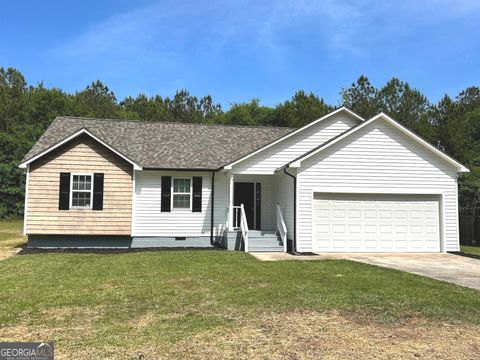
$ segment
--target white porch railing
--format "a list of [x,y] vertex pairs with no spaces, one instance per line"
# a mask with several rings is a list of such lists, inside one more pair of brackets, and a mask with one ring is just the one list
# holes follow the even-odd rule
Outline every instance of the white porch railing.
[[232,218],[233,224],[233,230],[240,230],[241,232],[244,244],[244,251],[247,252],[249,247],[248,240],[248,234],[249,230],[246,216],[243,203],[239,206],[234,206],[232,207],[233,213],[233,220]]
[[239,206],[241,207],[240,226],[241,231],[244,242],[244,251],[247,252],[249,251],[248,232],[249,232],[247,220],[243,203]]
[[232,206],[232,211],[233,215],[231,215],[230,220],[232,224],[231,228],[229,229],[235,231],[240,230],[241,222],[241,206]]
[[282,212],[281,208],[279,204],[277,204],[277,230],[282,241],[284,248],[284,252],[287,252],[287,229]]

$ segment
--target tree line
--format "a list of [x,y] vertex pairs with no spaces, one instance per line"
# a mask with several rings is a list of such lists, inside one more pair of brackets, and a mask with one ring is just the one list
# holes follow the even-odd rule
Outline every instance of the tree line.
[[427,97],[404,81],[393,78],[379,88],[375,87],[366,76],[361,76],[349,86],[340,90],[340,103],[335,105],[329,104],[316,94],[299,90],[289,99],[274,106],[264,106],[257,97],[248,102],[234,103],[226,110],[210,96],[195,97],[186,90],[178,90],[173,97],[149,96],[142,94],[127,97],[119,101],[112,90],[97,79],[81,91],[69,93],[57,88],[47,88],[41,83],[34,85],[28,84],[21,72],[13,68],[0,68],[0,218],[14,218],[23,216],[24,183],[25,177],[17,165],[57,115],[62,115],[152,121],[187,122],[217,124],[277,126],[300,127],[326,114],[336,107],[343,104],[366,119],[382,111],[414,131],[470,168],[471,173],[460,176],[460,206],[473,206],[480,197],[480,159],[478,153],[480,142],[480,88],[475,86],[469,87],[462,91],[454,98],[446,95],[437,103],[430,102]]

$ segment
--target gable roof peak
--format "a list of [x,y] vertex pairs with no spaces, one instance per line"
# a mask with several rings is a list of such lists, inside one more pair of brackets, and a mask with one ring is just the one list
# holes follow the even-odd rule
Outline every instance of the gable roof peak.
[[347,137],[381,118],[407,136],[434,153],[441,158],[452,165],[457,168],[457,172],[469,172],[469,169],[455,159],[445,153],[417,134],[383,112],[381,112],[366,121],[355,126],[320,145],[284,165],[283,167],[301,167],[301,162]]
[[365,122],[365,119],[360,116],[344,106],[342,106],[309,123],[287,134],[273,142],[268,144],[265,146],[230,163],[224,166],[225,169],[231,169],[235,165],[242,161],[243,161],[272,146],[310,127],[327,119],[328,119],[341,112],[346,112],[350,116],[361,123]]

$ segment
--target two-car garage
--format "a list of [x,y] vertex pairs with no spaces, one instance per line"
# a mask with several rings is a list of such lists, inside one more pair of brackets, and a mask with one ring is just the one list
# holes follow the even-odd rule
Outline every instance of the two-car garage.
[[382,252],[387,253],[440,252],[459,251],[458,196],[458,174],[468,172],[467,168],[386,115],[379,114],[297,158],[287,165],[297,174],[296,231],[295,245],[298,252]]
[[386,194],[369,194],[313,193],[313,251],[318,252],[441,252],[441,230],[440,195]]

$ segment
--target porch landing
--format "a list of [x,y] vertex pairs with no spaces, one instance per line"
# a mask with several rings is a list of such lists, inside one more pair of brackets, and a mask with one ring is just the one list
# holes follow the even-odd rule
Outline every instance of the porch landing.
[[[249,230],[248,235],[248,252],[283,252],[284,246],[276,231],[272,230]],[[245,245],[243,241],[241,231],[229,231],[225,233],[223,246],[228,250],[234,250],[245,251]]]

